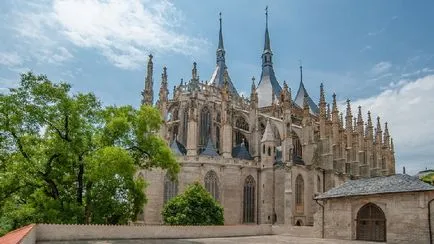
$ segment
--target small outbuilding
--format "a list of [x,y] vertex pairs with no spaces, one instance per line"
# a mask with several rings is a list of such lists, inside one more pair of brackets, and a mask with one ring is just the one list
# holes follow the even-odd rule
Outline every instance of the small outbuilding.
[[375,241],[391,243],[424,243],[433,243],[434,234],[432,228],[434,228],[434,187],[419,180],[418,178],[403,174],[391,175],[393,176],[371,178],[348,181],[314,198],[320,206],[315,215],[316,224],[320,229],[324,238],[357,240]]

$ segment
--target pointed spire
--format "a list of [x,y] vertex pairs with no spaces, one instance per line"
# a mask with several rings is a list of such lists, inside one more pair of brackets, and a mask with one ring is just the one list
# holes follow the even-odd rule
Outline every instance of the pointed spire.
[[334,113],[338,112],[338,110],[336,98],[336,94],[334,93],[333,93],[332,97],[333,95],[332,109],[332,113]]
[[273,131],[270,123],[270,119],[268,119],[267,122],[265,130],[263,136],[261,140],[261,142],[274,142],[275,140]]
[[220,69],[224,69],[226,68],[225,63],[225,53],[223,41],[222,27],[222,23],[221,12],[219,14],[219,38],[218,47],[216,53],[216,62],[220,67]]
[[300,84],[303,84],[303,68],[301,64],[300,65],[299,67],[300,71]]
[[266,20],[266,24],[265,37],[264,50],[264,54],[267,51],[271,52],[271,47],[269,35],[268,28],[268,6],[266,6],[265,12]]
[[147,65],[147,74],[145,80],[145,88],[143,92],[142,93],[143,98],[142,100],[142,104],[152,105],[153,103],[153,63],[152,59],[153,57],[151,53],[148,57],[149,57]]
[[368,111],[368,117],[366,131],[367,134],[365,135],[369,138],[367,139],[373,139],[373,126],[372,122],[371,113],[372,112]]
[[163,70],[161,77],[161,83],[159,95],[160,102],[166,101],[167,103],[168,97],[168,88],[167,73],[167,69],[164,65]]
[[388,148],[390,145],[390,136],[388,128],[388,124],[389,123],[385,122],[385,128],[383,136],[384,142],[384,146]]
[[255,77],[253,75],[252,80],[251,92],[254,93],[252,92],[256,91]]
[[220,11],[219,16],[219,40],[218,49],[222,49],[223,51],[224,47],[223,42],[222,27],[222,14]]
[[322,82],[320,85],[320,98],[319,103],[320,115],[320,119],[325,119],[327,118],[326,111],[326,104],[324,90],[324,86]]
[[377,123],[376,128],[377,126],[377,132],[380,133],[382,132],[380,120],[380,118],[381,117],[377,116]]
[[382,131],[381,127],[380,118],[381,117],[377,116],[376,134],[376,143],[382,143]]
[[344,125],[343,120],[343,114],[341,111],[340,115],[340,119],[339,122],[341,127],[343,128]]
[[353,125],[352,124],[353,120],[352,122],[352,114],[350,100],[351,99],[347,99],[346,116],[346,125],[345,125],[347,130],[352,130]]
[[361,106],[358,106],[358,111],[357,124],[359,124],[363,125],[363,119],[362,115]]

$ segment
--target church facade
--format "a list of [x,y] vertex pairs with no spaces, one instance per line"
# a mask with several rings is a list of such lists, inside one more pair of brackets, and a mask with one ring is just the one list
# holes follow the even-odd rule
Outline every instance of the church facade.
[[[318,207],[314,197],[348,180],[395,174],[394,146],[386,122],[383,128],[378,116],[375,127],[369,111],[365,120],[360,107],[353,113],[348,99],[345,114],[339,112],[335,93],[331,105],[326,102],[323,84],[319,85],[319,101],[314,103],[304,86],[301,66],[298,91],[293,99],[291,90],[286,82],[279,82],[273,69],[273,56],[268,28],[268,17],[266,22],[264,48],[262,52],[262,72],[258,81],[252,78],[251,93],[249,98],[241,96],[230,77],[229,69],[226,63],[221,21],[220,17],[219,40],[216,55],[216,67],[209,81],[200,81],[196,63],[193,63],[191,79],[174,87],[171,98],[169,94],[167,68],[163,68],[160,87],[156,104],[165,122],[159,132],[169,145],[181,166],[177,181],[171,181],[163,170],[141,170],[138,175],[150,183],[146,189],[148,201],[138,221],[147,224],[162,224],[161,212],[165,202],[183,191],[188,184],[199,181],[224,208],[225,224],[260,224],[269,223],[299,225],[314,225],[313,216]],[[152,55],[149,55],[142,104],[154,104]]]

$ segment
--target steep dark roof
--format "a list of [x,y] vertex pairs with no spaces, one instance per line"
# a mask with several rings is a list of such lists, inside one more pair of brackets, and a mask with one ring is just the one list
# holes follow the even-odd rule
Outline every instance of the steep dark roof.
[[171,143],[170,147],[173,153],[177,156],[181,156],[186,155],[186,150],[184,146],[179,142],[176,140],[175,140]]
[[204,151],[199,155],[201,155],[213,157],[220,157],[220,156],[217,152],[211,140],[212,139],[208,139],[208,141]]
[[241,144],[237,146],[232,149],[232,156],[235,158],[243,159],[247,160],[251,160],[253,159],[249,152],[244,144],[245,143],[241,143]]
[[434,187],[428,184],[421,181],[415,177],[404,174],[396,174],[396,175],[381,177],[370,178],[355,180],[350,180],[339,186],[331,189],[315,198],[316,199],[323,199],[343,197],[356,196],[369,195],[385,193],[415,192],[416,191],[434,191]]

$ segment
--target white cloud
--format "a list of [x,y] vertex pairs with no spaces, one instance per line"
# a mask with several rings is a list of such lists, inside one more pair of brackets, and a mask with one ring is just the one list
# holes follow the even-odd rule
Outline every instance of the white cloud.
[[[159,1],[143,0],[46,0],[42,4],[35,0],[28,9],[15,14],[17,22],[14,29],[22,36],[47,45],[55,43],[62,43],[62,49],[58,50],[53,45],[40,54],[44,55],[43,61],[54,62],[61,62],[73,57],[65,47],[67,42],[81,48],[91,48],[97,50],[118,68],[133,69],[144,63],[149,52],[173,52],[188,55],[194,55],[202,52],[208,44],[207,40],[188,36],[182,33],[183,14],[170,2],[166,0]],[[56,52],[48,56],[54,49]]]
[[378,75],[386,72],[389,71],[392,66],[393,65],[389,62],[383,61],[378,63],[371,69],[371,73],[374,75]]
[[21,57],[15,52],[3,52],[5,53],[0,53],[0,64],[4,65],[8,67],[12,67],[16,66],[21,65],[23,61]]
[[434,75],[430,75],[419,79],[410,81],[406,80],[398,81],[378,95],[352,102],[354,112],[358,105],[361,105],[364,113],[370,110],[374,119],[378,114],[381,118],[382,123],[388,121],[391,135],[394,139],[397,159],[397,170],[400,170],[402,166],[406,166],[412,173],[423,169],[427,166],[433,167],[432,160],[432,146],[434,143],[434,111],[433,113],[434,103]]

